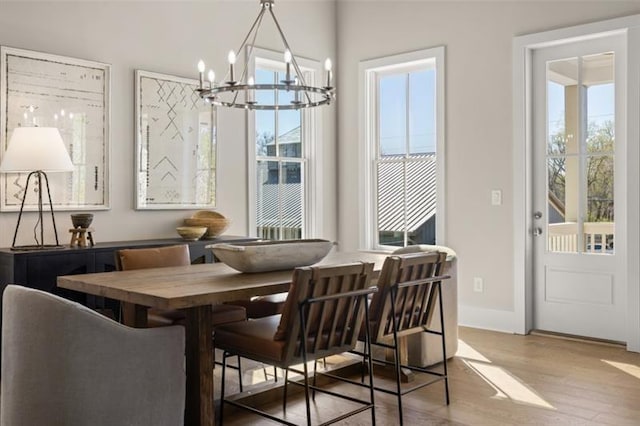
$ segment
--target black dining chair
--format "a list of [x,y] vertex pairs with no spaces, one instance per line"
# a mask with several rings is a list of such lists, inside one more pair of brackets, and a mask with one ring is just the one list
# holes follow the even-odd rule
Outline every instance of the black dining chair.
[[[370,319],[360,336],[364,342],[367,338],[365,331],[369,333],[371,344],[393,352],[393,361],[373,357],[371,351],[365,346],[364,352],[355,352],[363,355],[363,362],[369,362],[373,359],[373,364],[393,366],[395,379],[395,390],[375,385],[376,390],[396,395],[399,413],[399,425],[403,424],[402,396],[408,393],[432,384],[440,382],[444,382],[445,403],[449,404],[448,372],[447,368],[444,320],[441,285],[443,281],[448,280],[449,276],[441,275],[446,258],[446,253],[434,252],[402,254],[389,256],[385,261],[377,283],[378,290],[372,297],[370,308]],[[440,337],[443,356],[442,371],[410,365],[402,364],[400,351],[401,339],[417,333],[430,333]],[[422,381],[403,389],[401,382],[402,368],[432,376],[432,380]],[[439,318],[434,318],[435,306],[439,306]],[[432,327],[432,321],[438,321],[441,327]]]
[[[224,325],[217,329],[216,344],[224,353],[221,393],[221,421],[224,421],[224,404],[231,404],[284,424],[295,424],[283,418],[277,417],[258,408],[225,396],[226,357],[236,355],[277,366],[285,370],[285,382],[283,400],[283,409],[286,413],[287,383],[304,386],[307,424],[311,424],[311,407],[310,392],[321,392],[357,403],[358,407],[346,413],[339,414],[336,418],[325,425],[371,409],[371,423],[375,424],[373,381],[369,368],[369,400],[364,400],[317,386],[315,370],[311,384],[306,362],[349,351],[355,348],[362,322],[368,320],[368,296],[376,291],[376,287],[368,287],[374,265],[370,263],[356,263],[347,265],[296,268],[282,314],[240,323]],[[303,383],[288,380],[288,372],[295,364],[302,364]],[[365,344],[368,348],[368,333],[365,331]]]

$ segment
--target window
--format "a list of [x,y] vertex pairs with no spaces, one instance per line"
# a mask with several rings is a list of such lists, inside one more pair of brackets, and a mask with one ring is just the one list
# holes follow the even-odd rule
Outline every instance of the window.
[[[301,110],[256,110],[250,114],[249,127],[250,164],[255,164],[255,169],[250,171],[249,193],[253,234],[260,238],[277,240],[305,238],[310,234],[309,225],[312,221],[310,205],[308,160],[313,146],[313,113],[310,108]],[[254,60],[254,72],[256,84],[262,84],[279,82],[285,78],[284,68],[281,59],[282,55],[278,54],[271,59],[272,53],[255,48],[261,54]],[[264,92],[257,91],[255,100],[259,103],[286,103],[288,99],[293,100],[294,94],[280,91]],[[303,66],[302,61],[297,59],[303,70],[307,82],[313,81],[314,71]]]
[[[366,155],[364,165],[367,191],[366,204],[367,219],[362,234],[362,247],[375,249],[420,244],[435,244],[443,240],[442,230],[444,161],[443,157],[444,133],[442,128],[444,111],[443,92],[443,68],[444,48],[423,51],[365,62],[361,66],[365,87],[365,130],[364,151]],[[437,211],[441,216],[436,221]]]

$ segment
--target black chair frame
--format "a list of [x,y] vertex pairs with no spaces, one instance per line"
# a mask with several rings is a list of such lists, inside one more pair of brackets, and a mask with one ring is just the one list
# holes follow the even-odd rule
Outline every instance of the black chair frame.
[[[420,279],[391,284],[389,290],[390,304],[391,330],[387,330],[392,337],[389,344],[374,338],[369,345],[365,345],[364,351],[353,350],[352,353],[363,356],[362,376],[360,382],[331,375],[328,376],[364,386],[364,371],[372,364],[395,367],[395,389],[390,389],[374,385],[375,390],[389,394],[397,395],[398,400],[399,424],[403,426],[403,419],[402,396],[413,391],[444,380],[446,406],[450,404],[444,321],[441,281],[449,279],[449,275],[439,275],[442,265],[436,265],[435,276]],[[399,320],[406,322],[415,319],[415,304],[428,307],[421,312],[418,320],[424,333],[439,335],[441,339],[441,347],[443,356],[442,371],[435,371],[432,366],[427,368],[403,364],[400,357],[399,338],[416,332],[399,332],[400,327]],[[431,380],[402,389],[401,378],[402,369],[428,374],[435,377]],[[402,306],[399,313],[396,309],[399,292],[414,287],[423,286],[427,287],[422,293],[421,300],[415,300],[421,292],[415,291],[412,303],[405,298],[401,300]],[[372,357],[371,345],[393,350],[394,354],[394,361]],[[432,309],[437,301],[439,309],[440,332],[428,327]],[[370,334],[370,327],[363,327],[368,334]],[[412,306],[407,306],[408,302]]]
[[[288,383],[303,387],[305,391],[305,398],[307,425],[311,425],[310,391],[313,391],[313,400],[316,391],[353,402],[362,404],[362,406],[323,423],[318,426],[330,425],[367,410],[371,410],[371,424],[375,426],[375,402],[372,363],[372,359],[368,357],[369,384],[364,383],[364,377],[361,382],[357,382],[333,375],[324,373],[320,374],[350,383],[368,387],[370,391],[370,400],[368,401],[328,390],[318,386],[316,380],[318,374],[314,365],[313,384],[309,383],[308,361],[310,361],[307,345],[300,345],[303,370],[297,370],[287,366],[281,366],[285,371],[283,391],[283,411],[286,412],[287,390]],[[306,299],[298,304],[298,312],[300,323],[300,338],[302,342],[313,342],[314,352],[320,346],[323,333],[320,325],[313,334],[309,334],[309,325],[306,320],[313,305],[328,302],[338,302],[342,299],[353,299],[357,300],[356,312],[362,304],[364,308],[364,319],[368,324],[369,318],[369,307],[367,302],[370,295],[378,290],[374,287],[316,297]],[[222,368],[221,403],[220,417],[223,425],[223,408],[225,403],[244,409],[279,423],[294,426],[297,425],[234,399],[224,399],[226,358],[235,355],[225,351]],[[289,379],[288,374],[289,370],[301,374],[303,378],[301,382]],[[365,347],[370,351],[371,340],[368,329],[365,333]],[[345,344],[348,332],[342,334],[342,344]],[[310,359],[315,360],[325,356],[321,355]],[[355,323],[353,333],[358,331]]]

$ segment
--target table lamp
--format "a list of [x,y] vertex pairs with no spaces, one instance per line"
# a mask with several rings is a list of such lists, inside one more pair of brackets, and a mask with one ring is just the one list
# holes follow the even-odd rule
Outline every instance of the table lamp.
[[[43,127],[17,127],[13,131],[9,144],[0,164],[0,173],[28,173],[17,223],[11,248],[13,250],[33,250],[63,247],[59,244],[48,180],[46,172],[71,172],[74,168],[61,136],[57,128]],[[34,177],[38,196],[38,218],[40,241],[34,228],[34,236],[36,245],[16,246],[16,240],[30,181]],[[55,238],[55,245],[44,245],[43,205],[43,178],[46,188]]]

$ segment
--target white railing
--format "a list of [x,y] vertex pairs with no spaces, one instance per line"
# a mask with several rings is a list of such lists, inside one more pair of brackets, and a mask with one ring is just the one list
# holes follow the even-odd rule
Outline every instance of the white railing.
[[[597,253],[611,253],[613,245],[614,227],[614,222],[585,222],[583,225],[584,236],[583,241],[584,247],[582,252]],[[549,224],[548,233],[548,250],[554,252],[578,252],[578,224],[575,222],[566,222],[562,223]]]

